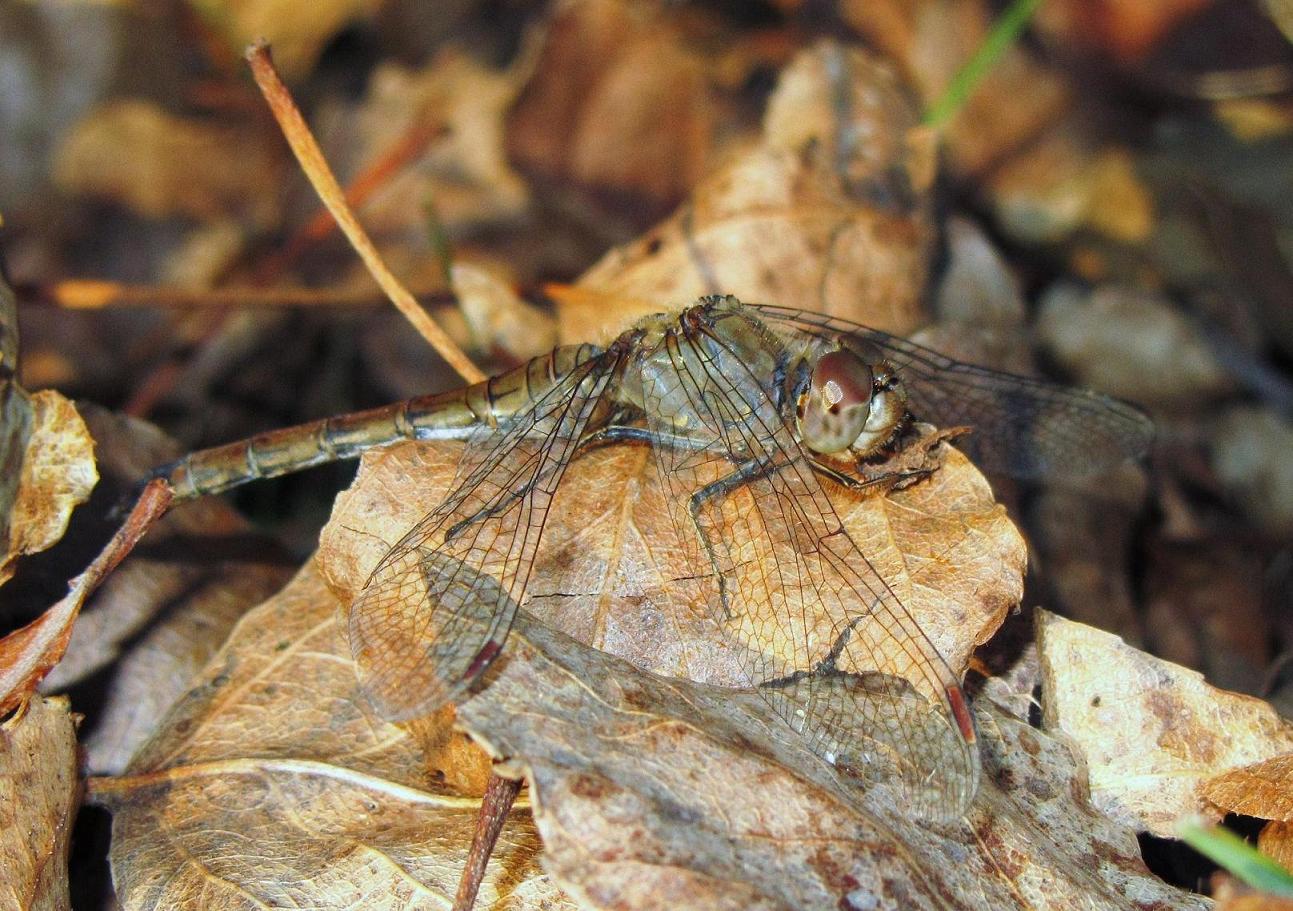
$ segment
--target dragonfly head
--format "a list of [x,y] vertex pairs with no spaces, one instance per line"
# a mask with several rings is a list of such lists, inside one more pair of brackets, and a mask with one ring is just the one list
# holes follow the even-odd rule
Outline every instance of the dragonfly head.
[[859,458],[873,453],[890,440],[906,415],[906,394],[894,369],[884,360],[871,365],[851,349],[836,349],[822,354],[813,366],[808,385],[797,401],[797,426],[801,440],[814,452],[829,455],[851,450]]

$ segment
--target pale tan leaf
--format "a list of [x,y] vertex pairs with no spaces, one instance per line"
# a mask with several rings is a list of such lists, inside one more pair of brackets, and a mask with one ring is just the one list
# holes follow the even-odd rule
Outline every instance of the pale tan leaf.
[[1271,821],[1264,826],[1259,834],[1258,841],[1258,849],[1264,854],[1278,862],[1287,870],[1293,871],[1293,823],[1285,821]]
[[486,352],[499,348],[519,359],[526,359],[549,352],[556,345],[556,327],[552,318],[524,301],[502,278],[486,268],[475,264],[458,261],[451,266],[451,284],[459,306],[471,330],[475,347]]
[[4,870],[0,899],[6,907],[31,911],[52,911],[71,907],[68,889],[68,847],[79,799],[75,719],[65,698],[45,699],[37,697],[29,702],[24,711],[0,724],[0,870]]
[[558,4],[546,31],[533,76],[508,120],[508,152],[522,166],[551,180],[573,182],[586,188],[627,194],[664,204],[673,204],[693,187],[709,161],[716,111],[705,77],[707,61],[687,44],[655,6],[615,0],[580,0]]
[[[303,905],[318,908],[444,908],[453,893],[470,838],[488,765],[480,751],[447,728],[453,713],[400,727],[376,718],[358,689],[336,601],[309,565],[279,595],[248,613],[184,699],[174,708],[122,778],[93,779],[92,796],[114,810],[112,865],[119,898],[126,909],[262,908],[268,905]],[[477,907],[519,909],[569,907],[537,868],[538,842],[527,812],[519,808],[505,830]]]
[[[903,138],[918,124],[917,115],[890,69],[858,50],[823,41],[798,55],[785,71],[767,110],[762,143],[706,177],[674,215],[630,244],[612,251],[580,278],[580,286],[610,298],[641,302],[653,311],[670,310],[705,293],[731,293],[746,300],[787,305],[845,317],[901,335],[921,323],[921,297],[933,238],[929,198],[913,175],[920,170]],[[582,310],[563,303],[560,320],[563,341],[588,341],[619,329],[630,312],[602,306]]]
[[1287,823],[1293,820],[1293,753],[1289,753],[1229,771],[1202,782],[1200,792],[1205,799],[1226,813],[1235,813]]
[[109,102],[94,110],[68,132],[56,156],[53,179],[64,192],[110,198],[140,215],[154,218],[181,216],[209,221],[233,215],[263,226],[277,222],[284,160],[268,133],[175,116],[147,101],[128,99]]
[[1217,774],[1293,750],[1293,726],[1260,699],[1210,687],[1198,672],[1166,662],[1128,646],[1119,637],[1039,611],[1037,629],[1043,677],[1043,708],[1046,727],[1071,736],[1085,755],[1089,767],[1093,803],[1112,818],[1170,838],[1175,820],[1183,814],[1209,811],[1198,791],[1199,785]]
[[499,754],[513,757],[528,769],[548,870],[587,909],[762,909],[1123,909],[1130,907],[1205,909],[1207,900],[1163,884],[1144,868],[1134,834],[1091,811],[1077,765],[1063,742],[1000,714],[978,714],[985,758],[985,780],[966,819],[942,826],[921,824],[884,787],[860,796],[808,750],[757,695],[649,675],[599,651],[590,650],[521,615],[502,668],[486,689],[460,707],[461,722]]
[[[983,175],[1059,121],[1073,100],[1071,88],[1060,74],[1038,63],[1026,49],[1017,45],[1006,49],[977,85],[963,107],[944,128],[943,146],[950,171],[969,178]],[[958,0],[846,0],[841,4],[840,15],[874,47],[897,66],[917,91],[926,110],[940,98],[958,72],[986,42],[993,9],[988,4]]]
[[371,77],[368,95],[352,116],[347,116],[335,144],[358,145],[358,149],[337,152],[338,162],[353,161],[353,169],[368,168],[417,128],[440,128],[414,166],[390,176],[364,206],[361,218],[374,235],[402,232],[425,233],[429,205],[437,222],[452,230],[517,219],[530,203],[530,191],[507,157],[505,146],[505,118],[523,84],[523,63],[502,71],[487,68],[459,49],[445,48],[424,68],[416,71],[390,64],[378,67]]
[[8,519],[8,533],[3,561],[0,565],[0,582],[12,576],[14,561],[21,556],[44,550],[61,539],[73,509],[87,499],[98,478],[94,457],[94,443],[74,405],[55,391],[41,391],[29,396],[30,422],[17,488]]
[[195,0],[193,5],[223,37],[230,47],[239,48],[258,40],[265,40],[273,45],[276,64],[287,79],[301,78],[309,73],[328,41],[349,24],[376,9],[381,0]]
[[1293,899],[1253,889],[1232,876],[1219,872],[1213,876],[1213,895],[1216,902],[1214,911],[1293,911]]
[[[546,522],[525,607],[538,618],[576,638],[657,673],[718,682],[741,679],[731,635],[715,624],[714,592],[689,561],[696,548],[673,525],[648,447],[620,446],[593,450],[578,457],[567,471]],[[832,491],[835,507],[846,528],[953,668],[963,667],[971,650],[994,632],[1008,609],[1019,601],[1025,555],[1021,539],[982,477],[959,452],[948,450],[943,465],[929,479],[888,495]],[[398,444],[365,456],[356,484],[338,498],[332,520],[321,535],[319,560],[323,574],[345,604],[355,596],[385,552],[442,499],[454,479],[460,445]],[[821,603],[808,608],[819,612],[849,607]],[[750,553],[750,560],[769,559],[769,553]],[[750,496],[743,488],[730,494],[737,499]],[[879,667],[890,656],[875,656]]]

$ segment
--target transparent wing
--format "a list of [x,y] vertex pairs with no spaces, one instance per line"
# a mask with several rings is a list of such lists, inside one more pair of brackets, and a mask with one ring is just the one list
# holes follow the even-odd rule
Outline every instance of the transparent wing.
[[693,446],[655,446],[677,523],[702,543],[701,563],[708,562],[719,585],[714,621],[733,640],[747,678],[739,683],[757,688],[818,753],[847,774],[874,781],[900,782],[914,811],[933,819],[959,817],[974,795],[979,777],[979,759],[973,727],[956,675],[847,532],[767,390],[720,335],[693,329],[668,341],[666,353],[641,362],[649,426],[663,438],[685,427]]
[[385,717],[402,720],[426,714],[458,698],[500,653],[525,589],[551,500],[616,367],[616,355],[606,353],[579,366],[515,416],[496,428],[482,427],[469,438],[450,495],[386,554],[351,607],[349,625],[351,645],[366,693]]
[[908,392],[910,409],[917,418],[943,427],[969,425],[974,431],[955,443],[982,467],[1026,478],[1054,475],[1081,476],[1100,473],[1129,458],[1144,456],[1152,443],[1155,430],[1149,418],[1137,407],[1102,394],[962,363],[919,345],[849,321],[772,305],[748,305],[752,311],[778,333],[801,333],[825,340],[844,334],[876,346],[896,366]]

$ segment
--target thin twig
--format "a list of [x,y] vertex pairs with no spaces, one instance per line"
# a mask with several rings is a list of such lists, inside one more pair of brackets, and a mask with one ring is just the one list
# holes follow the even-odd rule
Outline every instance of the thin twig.
[[[447,130],[440,122],[429,122],[424,116],[416,116],[413,125],[379,156],[373,163],[354,178],[344,192],[345,203],[353,210],[361,207],[394,176],[422,155],[431,141],[443,135]],[[288,240],[276,254],[266,259],[256,271],[255,283],[267,284],[294,263],[306,249],[326,237],[337,225],[328,208],[321,208]]]
[[342,190],[327,164],[317,143],[273,65],[267,43],[257,42],[248,47],[245,55],[258,85],[304,172],[371,274],[395,305],[420,333],[466,382],[474,383],[486,377],[430,317],[385,266],[372,243],[345,202]]
[[37,685],[63,656],[72,632],[73,624],[82,606],[89,597],[169,508],[174,494],[164,481],[154,480],[144,487],[126,520],[87,569],[70,583],[69,592],[34,621],[0,639],[0,717],[27,702]]
[[486,787],[486,791],[477,816],[477,823],[469,853],[460,877],[459,886],[452,907],[453,911],[471,911],[475,901],[488,862],[503,826],[514,804],[522,781],[504,778],[496,774],[491,774]]
[[[118,282],[88,279],[70,279],[43,286],[23,286],[17,289],[25,303],[53,306],[69,309],[93,309],[150,307],[163,308],[293,308],[334,307],[355,308],[385,305],[387,300],[377,290],[359,291],[294,287],[269,287],[245,286],[195,290],[175,287],[123,284]],[[417,296],[431,303],[453,303],[452,297],[440,287]]]

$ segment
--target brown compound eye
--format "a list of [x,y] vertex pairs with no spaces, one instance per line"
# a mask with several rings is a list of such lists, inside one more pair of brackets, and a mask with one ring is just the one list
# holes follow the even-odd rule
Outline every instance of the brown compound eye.
[[803,443],[816,452],[826,454],[841,452],[849,448],[865,428],[870,414],[874,382],[874,371],[854,353],[842,349],[822,354],[813,368],[808,389],[798,401],[798,427]]

